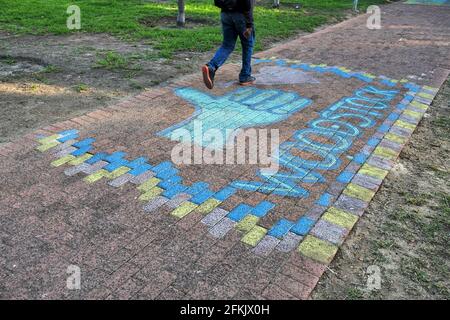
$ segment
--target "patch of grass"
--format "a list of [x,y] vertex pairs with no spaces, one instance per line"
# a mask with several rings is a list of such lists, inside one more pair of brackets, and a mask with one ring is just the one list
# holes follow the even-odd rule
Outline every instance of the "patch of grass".
[[416,195],[411,195],[406,197],[406,203],[409,204],[416,206],[423,206],[428,203],[428,199],[429,200],[431,196],[428,194],[420,194]]
[[110,70],[127,69],[128,69],[128,67],[129,63],[127,59],[121,55],[117,53],[112,51],[109,51],[103,54],[98,54],[101,56],[96,62],[95,68],[102,68]]
[[98,58],[93,68],[101,68],[109,70],[114,70],[116,71],[121,70],[125,70],[131,72],[133,76],[138,70],[139,72],[143,68],[135,63],[135,62],[140,59],[140,56],[134,55],[129,56],[125,56],[113,51],[108,51],[104,52],[98,52]]
[[45,84],[49,84],[50,82],[48,78],[43,75],[45,74],[39,73],[33,73],[32,76],[34,79]]
[[432,121],[433,126],[435,126],[440,127],[446,129],[450,129],[450,117],[448,117],[440,116],[442,117],[438,117]]
[[444,299],[449,300],[450,298],[450,292],[449,288],[448,288],[446,283],[438,282],[437,282],[433,284],[433,289],[437,291],[438,293],[444,297]]
[[[419,213],[409,209],[398,208],[394,213],[390,215],[399,229],[398,232],[403,232],[404,238],[408,236],[409,230],[421,230],[421,236],[429,242],[443,244],[450,242],[450,195],[442,194],[437,194],[420,194],[414,197],[410,196],[406,198],[406,203],[415,206],[428,206],[434,214],[426,217]],[[438,203],[438,205],[433,205],[433,203]]]
[[363,298],[363,293],[359,288],[355,287],[349,287],[347,291],[346,298],[350,300],[359,300]]
[[439,194],[439,204],[436,211],[438,214],[433,217],[430,222],[422,226],[422,228],[429,237],[434,239],[437,238],[437,241],[444,244],[450,242],[450,195],[446,194]]
[[87,84],[81,83],[77,85],[74,88],[75,91],[79,93],[87,92],[89,90],[89,86]]
[[378,239],[373,242],[375,247],[378,249],[385,249],[395,247],[395,242],[391,239]]
[[96,48],[89,46],[81,46],[77,48],[72,51],[76,54],[83,54],[96,51]]
[[151,85],[154,86],[158,85],[162,82],[159,80],[151,80]]
[[160,59],[159,53],[154,51],[146,51],[145,53],[141,54],[136,54],[133,56],[137,59],[140,59],[148,61],[154,61]]
[[139,90],[143,89],[145,87],[142,84],[136,81],[132,80],[130,80],[130,84],[129,84],[131,88]]
[[[167,17],[176,23],[177,5],[176,0],[170,0],[163,3],[155,1],[127,0],[79,0],[75,2],[81,9],[81,30],[69,30],[65,24],[69,14],[65,14],[68,6],[74,4],[72,0],[26,0],[16,1],[0,0],[0,30],[18,33],[39,34],[67,34],[77,32],[106,33],[130,40],[143,40],[158,49],[162,58],[170,58],[174,52],[185,51],[203,52],[210,50],[222,41],[219,18],[219,9],[213,5],[212,0],[193,0],[186,3],[186,16],[193,19],[203,19],[212,20],[217,22],[215,26],[204,25],[194,28],[170,28],[159,26],[149,26],[139,22],[143,20],[157,21],[163,17]],[[301,10],[286,6],[279,9],[273,9],[268,6],[258,4],[254,11],[257,39],[256,50],[264,49],[263,44],[267,43],[266,39],[280,40],[294,35],[299,31],[311,32],[317,27],[344,15],[346,11],[352,8],[352,0],[290,0],[291,3],[302,3]],[[385,0],[361,0],[360,5],[363,10],[370,4],[376,4],[385,3]]]
[[[433,130],[435,133],[439,138],[439,139],[448,140],[450,139],[450,117],[446,116],[439,116],[432,120]],[[450,100],[449,102],[449,107],[450,105]]]
[[[444,141],[439,148],[426,148],[431,140],[437,144],[442,141],[438,134],[448,135],[448,118],[436,116],[447,114],[448,96],[450,82],[448,80],[441,90],[430,113],[431,119],[423,122],[426,131],[415,133],[416,138],[410,141],[414,150],[419,150],[427,153],[427,157],[418,162],[415,158],[401,160],[404,164],[412,169],[401,178],[388,177],[380,191],[380,198],[373,200],[366,222],[368,227],[360,226],[362,236],[344,250],[359,250],[350,256],[341,255],[332,267],[340,277],[331,274],[319,284],[314,295],[320,299],[325,296],[330,299],[339,299],[343,297],[359,297],[359,291],[354,289],[356,283],[361,283],[362,278],[359,272],[362,263],[369,260],[371,264],[382,266],[386,271],[382,273],[382,287],[380,291],[373,291],[369,294],[360,285],[365,299],[450,299],[450,262],[449,258],[450,228],[450,205],[448,159],[449,145]],[[368,246],[364,245],[366,241],[370,241]],[[343,282],[344,276],[347,281]]]
[[59,67],[53,65],[49,65],[45,67],[44,70],[40,71],[43,73],[50,73],[62,71],[61,70]]
[[430,164],[426,166],[428,167],[427,168],[431,170],[435,173],[439,175],[446,175],[450,174],[450,170],[446,170],[445,168],[438,166],[434,164]]
[[[434,214],[426,218],[421,212],[424,210],[416,212],[415,209],[409,208],[404,208],[400,207],[389,215],[391,220],[386,223],[385,226],[390,231],[403,234],[404,239],[408,239],[411,234],[411,230],[420,230],[421,236],[429,242],[436,243],[445,243],[450,240],[450,196],[443,194],[420,194],[413,196],[409,195],[405,195],[405,202],[409,205],[421,207],[427,206],[433,210]],[[431,203],[440,203],[437,207]]]
[[448,253],[448,244],[450,241],[450,195],[438,193],[439,194],[427,195],[430,200],[439,205],[430,207],[433,211],[433,215],[426,219],[412,219],[408,222],[415,230],[419,230],[420,242],[428,244],[420,250],[421,254],[418,256],[408,256],[401,259],[400,271],[413,282],[416,283],[431,293],[440,295],[444,297],[449,297],[450,293],[446,281],[449,277],[450,273],[450,269],[447,261]]
[[407,258],[401,258],[400,269],[403,275],[407,277],[414,282],[419,282],[423,286],[427,287],[431,281],[429,276],[427,272],[426,273],[427,268],[426,264],[422,260],[418,258],[409,257]]
[[406,210],[402,208],[400,208],[394,212],[390,215],[392,218],[392,220],[402,223],[407,223],[413,221],[417,221],[417,219],[421,219],[418,216],[409,210]]
[[17,62],[14,58],[6,56],[7,57],[0,57],[0,62],[1,62],[8,65],[12,65],[16,63]]

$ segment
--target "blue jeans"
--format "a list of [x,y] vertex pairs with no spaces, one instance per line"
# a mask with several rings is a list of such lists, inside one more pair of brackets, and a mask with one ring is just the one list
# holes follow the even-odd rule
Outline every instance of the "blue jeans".
[[223,42],[221,46],[215,54],[211,61],[207,64],[215,70],[216,70],[223,65],[229,56],[234,50],[237,38],[239,35],[242,47],[242,68],[239,77],[239,81],[245,81],[251,74],[251,60],[255,38],[255,32],[253,27],[252,35],[247,39],[243,34],[246,29],[246,21],[244,15],[238,12],[221,12],[221,18],[223,34]]

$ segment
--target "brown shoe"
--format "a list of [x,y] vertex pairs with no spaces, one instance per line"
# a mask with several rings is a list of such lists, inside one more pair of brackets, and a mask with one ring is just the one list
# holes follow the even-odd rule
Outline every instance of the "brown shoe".
[[249,76],[246,80],[242,81],[239,81],[239,83],[241,86],[245,86],[252,85],[256,80],[256,78],[252,76]]
[[209,89],[213,89],[214,85],[214,81],[215,71],[214,71],[207,65],[203,65],[202,68],[203,79],[205,86]]

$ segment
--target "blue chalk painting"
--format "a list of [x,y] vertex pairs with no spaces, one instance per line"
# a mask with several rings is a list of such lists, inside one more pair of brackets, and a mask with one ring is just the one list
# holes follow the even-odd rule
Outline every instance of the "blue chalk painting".
[[[343,78],[355,78],[364,82],[365,86],[356,90],[349,96],[343,97],[319,112],[317,117],[304,124],[280,145],[280,151],[277,158],[281,169],[275,174],[265,174],[259,169],[255,181],[235,180],[230,181],[218,190],[202,180],[189,185],[185,183],[179,171],[171,161],[165,161],[152,163],[143,156],[128,161],[124,152],[106,153],[102,152],[94,153],[92,144],[96,139],[88,138],[78,141],[78,130],[68,130],[60,132],[56,142],[65,143],[73,139],[69,151],[72,156],[92,155],[81,165],[92,165],[100,161],[105,162],[102,170],[112,172],[120,168],[128,168],[127,173],[117,179],[127,178],[122,182],[131,181],[139,176],[156,177],[159,181],[155,187],[161,190],[160,198],[152,201],[159,201],[163,198],[170,201],[181,195],[193,204],[199,206],[210,200],[224,202],[240,190],[254,191],[288,197],[309,197],[309,192],[301,187],[318,183],[330,184],[327,189],[316,195],[314,205],[307,211],[313,214],[303,216],[296,220],[286,216],[277,219],[267,230],[268,235],[282,240],[289,232],[303,237],[308,234],[321,214],[336,200],[336,190],[331,187],[335,181],[343,187],[351,182],[357,171],[380,142],[383,136],[391,127],[414,98],[415,93],[420,91],[421,87],[407,81],[394,80],[384,76],[376,77],[368,74],[331,66],[300,63],[292,63],[289,68],[322,73],[332,73]],[[204,132],[211,128],[222,128],[233,129],[267,125],[282,121],[311,104],[311,100],[301,97],[295,93],[278,90],[252,88],[238,89],[220,97],[212,96],[191,88],[181,88],[176,90],[176,94],[194,105],[196,110],[191,117],[159,133],[162,136],[172,138],[178,129],[184,129],[190,135],[195,135],[194,120],[202,120]],[[258,218],[262,218],[276,208],[276,204],[266,198],[253,206],[240,201],[225,217],[237,223],[250,214]],[[341,169],[337,176],[327,182],[325,174],[331,170],[338,170],[342,165],[343,155],[371,128],[375,132],[358,152],[346,155],[351,161],[347,167]],[[408,90],[401,101],[394,107],[390,106],[393,100],[397,97],[399,84]],[[255,63],[275,63],[278,69],[288,65],[284,60],[268,60],[258,59]],[[304,81],[304,74],[292,73],[295,81]],[[222,148],[229,137],[225,135],[223,140],[213,146]],[[402,114],[402,120],[409,122],[407,116]],[[418,119],[411,119],[411,123],[415,124]],[[203,140],[198,143],[204,147]]]
[[[175,93],[191,103],[195,106],[195,111],[192,116],[185,120],[158,133],[160,135],[170,139],[182,141],[182,137],[187,133],[193,138],[195,143],[201,146],[213,149],[222,149],[230,137],[231,132],[240,128],[247,128],[267,125],[283,121],[296,112],[301,110],[311,104],[311,100],[300,96],[294,92],[289,92],[278,90],[270,90],[251,87],[252,88],[243,88],[235,90],[223,96],[212,96],[192,88],[181,88],[176,90]],[[223,137],[222,141],[216,139],[208,143],[203,140],[201,132],[196,132],[196,127],[194,123],[201,123],[201,130],[204,132],[211,129],[219,130]]]
[[[371,85],[355,91],[352,97],[346,97],[321,112],[319,118],[308,122],[309,128],[296,131],[293,136],[294,141],[286,141],[281,144],[278,159],[281,170],[274,174],[267,174],[259,169],[258,176],[264,181],[235,181],[231,183],[234,188],[250,191],[256,191],[276,194],[281,196],[302,197],[309,197],[309,192],[300,186],[300,183],[307,183],[326,182],[320,171],[337,169],[341,163],[340,156],[350,148],[356,138],[362,134],[364,129],[372,127],[376,124],[376,119],[383,117],[379,111],[389,108],[388,102],[392,100],[397,94],[399,90],[384,90]],[[294,155],[296,150],[301,151],[318,156],[321,160],[304,159]],[[321,138],[332,142],[328,143],[318,142],[316,138]]]

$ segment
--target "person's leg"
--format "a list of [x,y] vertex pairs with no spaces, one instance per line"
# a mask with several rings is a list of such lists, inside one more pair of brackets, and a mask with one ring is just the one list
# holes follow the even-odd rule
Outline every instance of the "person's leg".
[[202,69],[203,79],[206,87],[210,89],[214,88],[214,81],[215,73],[218,68],[223,65],[231,53],[234,49],[235,45],[238,35],[238,33],[234,27],[233,21],[230,13],[221,13],[221,17],[223,37],[223,43],[209,63],[203,66]]
[[[246,82],[251,76],[252,70],[251,66],[251,62],[253,51],[255,39],[255,32],[254,27],[251,35],[248,39],[244,36],[243,31],[239,33],[239,35],[242,47],[242,67],[241,71],[239,75],[239,82]],[[245,32],[245,18],[244,21],[244,25],[243,29]]]
[[238,35],[238,33],[234,26],[232,18],[230,13],[224,13],[221,13],[221,17],[223,36],[223,42],[221,46],[207,65],[211,67],[215,71],[221,66],[223,65],[229,56],[233,51],[235,47],[236,42]]

